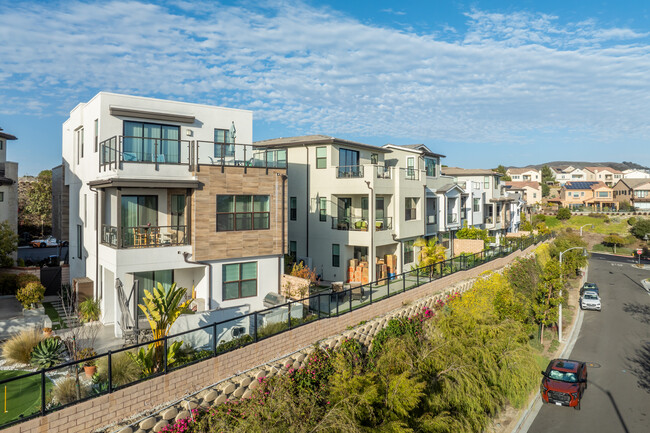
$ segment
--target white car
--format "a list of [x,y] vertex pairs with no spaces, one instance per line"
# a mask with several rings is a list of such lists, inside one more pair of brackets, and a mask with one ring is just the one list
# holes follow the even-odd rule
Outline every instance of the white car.
[[585,291],[582,296],[580,300],[580,305],[582,310],[589,309],[601,311],[602,306],[601,305],[601,299],[597,293],[593,291]]
[[37,239],[30,241],[30,245],[35,248],[39,248],[57,246],[60,242],[55,238],[53,236],[49,236],[43,239]]

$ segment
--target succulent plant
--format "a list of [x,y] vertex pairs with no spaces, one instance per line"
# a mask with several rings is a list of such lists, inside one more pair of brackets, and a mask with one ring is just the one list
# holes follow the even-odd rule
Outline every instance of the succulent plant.
[[56,338],[47,338],[47,339],[40,341],[35,347],[32,352],[31,359],[32,364],[42,369],[45,368],[49,368],[61,362],[63,358],[63,353],[64,347],[60,340]]

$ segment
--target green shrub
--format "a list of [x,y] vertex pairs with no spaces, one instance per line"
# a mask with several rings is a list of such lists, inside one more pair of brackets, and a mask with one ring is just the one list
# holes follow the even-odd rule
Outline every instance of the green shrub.
[[47,339],[40,341],[34,348],[31,355],[31,364],[41,369],[49,368],[62,362],[63,356],[63,352],[64,346],[59,338],[47,338]]
[[254,341],[253,337],[247,334],[229,341],[220,343],[217,347],[217,353],[226,352],[241,347]]
[[627,224],[631,226],[634,226],[637,221],[637,218],[635,217],[631,217],[627,219]]
[[26,286],[19,288],[16,297],[25,309],[30,309],[37,303],[41,301],[44,297],[45,292],[45,288],[38,282],[29,282]]
[[557,219],[560,220],[567,220],[571,218],[571,212],[569,208],[568,208],[563,207],[559,209],[557,213]]
[[24,267],[26,266],[25,261],[24,259],[20,258],[18,258],[16,262],[16,266],[19,267]]
[[650,234],[650,219],[638,219],[630,230],[633,235],[640,239],[644,238],[645,234]]
[[32,282],[36,282],[40,283],[40,279],[36,275],[28,273],[22,273],[17,275],[17,278],[18,288],[22,288],[26,286],[28,284]]
[[12,363],[29,364],[31,359],[31,355],[34,348],[44,338],[42,332],[34,328],[30,329],[26,329],[13,336],[3,344],[2,349],[3,356],[8,362]]
[[18,284],[17,275],[11,274],[0,274],[0,295],[13,295],[15,296],[19,287]]
[[[72,403],[78,400],[77,397],[77,384],[75,378],[71,377],[66,377],[57,382],[52,390],[52,394],[55,404],[64,405]],[[80,382],[79,390],[80,396],[83,399],[89,395],[89,390],[87,386]]]
[[81,317],[81,321],[85,323],[93,321],[98,321],[100,317],[100,305],[99,300],[95,300],[91,298],[87,298],[79,304],[79,312]]
[[[133,361],[127,352],[119,352],[111,356],[112,384],[114,386],[122,386],[136,381],[140,378],[141,370],[138,364]],[[104,356],[96,360],[98,380],[102,382],[108,382],[108,356]]]

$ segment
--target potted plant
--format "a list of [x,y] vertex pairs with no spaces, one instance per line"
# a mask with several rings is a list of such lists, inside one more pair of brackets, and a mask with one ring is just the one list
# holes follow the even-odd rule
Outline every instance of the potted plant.
[[97,372],[96,359],[84,360],[84,359],[92,357],[98,354],[91,348],[84,348],[78,351],[77,357],[79,360],[83,360],[83,367],[86,377],[90,378],[94,377],[92,376]]

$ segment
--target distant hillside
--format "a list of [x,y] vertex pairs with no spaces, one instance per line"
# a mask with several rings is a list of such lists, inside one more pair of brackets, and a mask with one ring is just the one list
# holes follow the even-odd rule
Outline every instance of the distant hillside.
[[643,166],[633,162],[628,162],[624,161],[620,163],[616,162],[595,162],[573,161],[554,161],[535,165],[529,165],[525,167],[540,169],[545,165],[551,166],[571,166],[579,168],[590,167],[610,167],[622,171],[629,169],[633,169],[650,170],[650,168]]

